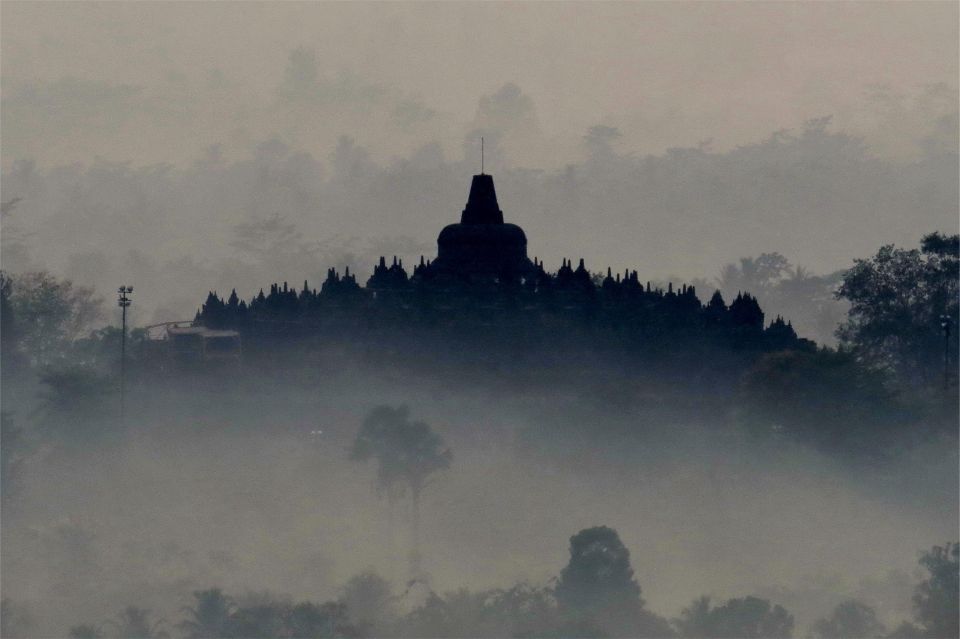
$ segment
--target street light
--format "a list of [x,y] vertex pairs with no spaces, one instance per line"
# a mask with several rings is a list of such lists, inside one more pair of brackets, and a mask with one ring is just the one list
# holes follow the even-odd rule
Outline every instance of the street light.
[[121,422],[123,421],[125,412],[125,387],[126,357],[125,353],[126,347],[127,321],[127,309],[132,303],[128,295],[133,294],[133,286],[123,285],[118,290],[118,305],[122,310],[121,358],[120,359],[120,414]]

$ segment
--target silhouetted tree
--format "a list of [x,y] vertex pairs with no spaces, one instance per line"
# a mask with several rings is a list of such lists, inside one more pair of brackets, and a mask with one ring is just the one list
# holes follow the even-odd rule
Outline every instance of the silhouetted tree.
[[960,543],[948,543],[944,546],[936,546],[921,556],[919,563],[928,571],[929,576],[917,586],[913,599],[915,619],[923,628],[926,636],[939,638],[944,637],[957,637],[960,632],[960,578]]
[[608,633],[619,636],[654,637],[666,637],[673,633],[666,621],[644,609],[640,586],[634,578],[629,553],[614,529],[604,526],[599,526],[580,531],[570,539],[570,561],[562,570],[554,592],[560,611],[571,619],[580,619],[595,622]]
[[4,372],[11,372],[20,366],[21,354],[19,350],[20,336],[20,328],[15,314],[12,300],[13,292],[13,280],[9,274],[0,269],[0,358],[3,362]]
[[93,323],[102,317],[102,300],[95,295],[93,289],[76,286],[68,280],[59,280],[44,271],[18,275],[13,281],[11,294],[9,300],[12,310],[12,316],[17,319],[17,334],[24,353],[34,365],[46,366],[64,358],[67,344],[81,336],[92,327]]
[[742,378],[739,403],[752,425],[761,431],[783,430],[787,435],[825,450],[869,457],[883,454],[909,413],[898,402],[895,395],[888,387],[887,374],[864,365],[850,352],[821,349],[812,352],[792,351],[769,353],[761,356]]
[[270,639],[282,637],[285,627],[285,616],[288,606],[282,603],[270,601],[240,607],[231,615],[226,636],[238,639],[252,637]]
[[740,259],[740,265],[730,264],[725,265],[721,270],[717,280],[718,287],[723,291],[732,296],[735,291],[749,292],[754,295],[760,295],[768,292],[786,274],[790,272],[790,263],[783,255],[774,252],[762,254],[755,258],[748,257]]
[[163,628],[163,620],[151,620],[151,611],[134,606],[128,606],[117,615],[116,619],[110,620],[107,623],[116,629],[117,635],[123,639],[163,639],[169,636]]
[[496,589],[476,592],[464,588],[441,595],[431,592],[427,600],[408,614],[399,625],[401,636],[419,637],[428,636],[457,637],[567,637],[571,636],[598,637],[606,636],[598,626],[587,621],[565,619],[560,616],[549,589],[518,584],[507,590]]
[[642,606],[641,589],[633,576],[629,550],[624,546],[615,530],[603,525],[583,530],[570,538],[570,561],[562,571],[554,593],[558,602],[564,608],[592,613],[599,612],[609,607]]
[[774,639],[791,637],[794,623],[793,617],[782,607],[760,598],[749,596],[741,599],[730,599],[721,606],[711,607],[709,597],[701,597],[683,610],[680,617],[674,623],[683,638],[736,639]]
[[393,407],[382,405],[372,410],[364,421],[353,443],[349,458],[362,462],[373,458],[378,462],[377,481],[379,488],[387,490],[397,486],[408,488],[411,494],[413,525],[413,548],[411,556],[411,567],[416,578],[420,575],[419,533],[420,529],[420,497],[429,477],[439,470],[448,469],[452,458],[451,450],[444,447],[442,438],[424,421],[410,421],[408,406]]
[[214,588],[206,590],[196,591],[192,593],[195,603],[182,609],[188,617],[179,623],[178,628],[183,632],[186,639],[216,639],[222,637],[226,637],[231,615],[236,607],[232,600],[228,597],[218,588]]
[[343,588],[340,600],[345,605],[355,625],[366,633],[376,635],[382,634],[386,624],[393,620],[396,614],[393,595],[389,583],[375,572],[368,571],[351,578]]
[[828,617],[817,620],[813,625],[812,629],[815,637],[823,639],[864,639],[884,636],[886,629],[879,620],[874,609],[856,600],[848,600],[837,605]]
[[960,250],[960,236],[944,236],[936,233],[923,238],[921,250],[905,250],[889,245],[882,247],[872,258],[855,260],[855,265],[845,275],[837,295],[851,303],[847,321],[838,329],[838,337],[875,365],[887,367],[896,372],[903,381],[914,383],[938,379],[943,369],[943,340],[939,317],[946,315],[953,319],[954,330],[949,347],[955,364],[958,347],[957,332],[958,308],[958,254]]

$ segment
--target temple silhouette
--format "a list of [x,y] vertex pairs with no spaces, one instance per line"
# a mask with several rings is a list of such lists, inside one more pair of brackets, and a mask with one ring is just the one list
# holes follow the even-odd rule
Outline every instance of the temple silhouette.
[[467,203],[462,213],[460,223],[447,225],[438,236],[438,257],[426,269],[436,274],[470,278],[481,277],[533,277],[537,269],[527,256],[527,240],[524,231],[518,226],[505,222],[498,203],[492,176],[481,173],[473,178]]
[[395,256],[390,263],[383,255],[363,286],[348,268],[341,274],[331,267],[318,290],[305,280],[300,288],[277,282],[247,302],[240,299],[235,290],[225,299],[211,291],[193,323],[209,330],[231,330],[242,336],[244,353],[267,353],[285,343],[302,351],[334,342],[351,344],[379,352],[477,352],[488,358],[514,357],[520,354],[604,354],[625,359],[719,360],[734,352],[750,357],[764,351],[815,348],[814,343],[798,337],[789,322],[779,317],[767,325],[757,299],[743,291],[728,305],[717,290],[705,305],[692,286],[657,288],[641,281],[637,271],[590,273],[581,258],[576,267],[566,258],[556,272],[547,272],[542,261],[527,257],[527,238],[521,227],[504,221],[491,175],[475,175],[459,223],[448,224],[438,235],[436,259],[421,259],[409,273]]

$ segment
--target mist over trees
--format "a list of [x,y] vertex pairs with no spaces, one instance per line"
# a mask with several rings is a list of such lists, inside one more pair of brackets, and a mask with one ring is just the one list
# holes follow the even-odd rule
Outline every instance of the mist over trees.
[[[958,636],[958,434],[960,142],[955,59],[957,4],[574,4],[55,4],[12,2],[3,4],[0,206],[0,636],[147,639],[362,637],[940,638]],[[458,218],[475,173],[493,174],[513,240],[537,262],[457,280],[425,263],[441,251],[437,232]],[[125,325],[112,296],[121,283],[137,286]],[[192,320],[180,335],[161,323]]]
[[[553,585],[537,586],[521,582],[505,589],[474,591],[465,588],[441,594],[430,591],[421,603],[406,601],[409,590],[399,593],[374,572],[357,575],[346,584],[339,598],[319,604],[266,593],[231,596],[216,588],[194,591],[179,612],[173,635],[184,639],[281,638],[423,637],[428,636],[459,637],[513,636],[518,637],[674,637],[690,639],[790,639],[796,631],[793,615],[781,605],[757,596],[736,597],[714,605],[710,596],[698,597],[670,622],[646,609],[630,563],[630,555],[615,530],[603,525],[582,530],[571,538],[570,559]],[[840,601],[826,617],[811,624],[812,636],[822,639],[854,639],[910,637],[936,639],[954,636],[957,630],[957,544],[951,543],[922,554],[920,563],[930,576],[915,587],[915,624],[906,620],[889,633],[873,608],[857,600]],[[82,623],[69,628],[70,639],[124,638],[135,639],[170,637],[169,624],[146,609],[131,604],[100,624]],[[5,636],[20,636],[22,619],[14,619],[11,602],[4,598]]]
[[[663,420],[680,432],[709,412],[713,430],[745,447],[738,429],[743,426],[770,459],[788,459],[796,444],[826,452],[835,463],[864,470],[877,461],[885,467],[912,464],[910,455],[931,455],[929,445],[952,451],[950,406],[956,387],[943,391],[940,378],[918,388],[853,344],[834,349],[770,352],[759,357],[735,379],[738,395],[683,408],[679,403],[689,389],[648,370],[641,393],[601,380],[582,385],[604,365],[597,357],[584,376],[571,367],[563,386],[556,383],[562,376],[532,381],[508,393],[581,392],[585,398],[638,421],[620,425],[608,415],[597,420],[537,413],[537,429],[521,431],[525,446],[535,441],[541,460],[571,444],[570,457],[559,457],[574,468],[587,463],[651,446],[652,422]],[[454,590],[421,594],[432,578],[413,579],[404,598],[396,599],[386,581],[371,576],[345,585],[335,606],[295,599],[270,599],[248,604],[221,598],[192,602],[187,622],[215,624],[227,617],[239,628],[232,636],[284,636],[299,628],[326,628],[321,632],[361,632],[378,635],[421,636],[429,629],[441,628],[444,635],[562,635],[665,636],[670,631],[696,636],[787,636],[801,626],[788,608],[765,594],[730,593],[726,599],[695,600],[670,626],[667,612],[644,603],[658,579],[632,577],[631,556],[613,528],[587,528],[572,539],[570,563],[546,586],[518,583],[508,588]],[[116,418],[117,329],[101,329],[84,336],[67,328],[103,305],[68,282],[46,274],[10,279],[3,289],[4,320],[16,327],[4,345],[18,365],[4,368],[5,375],[19,371],[3,394],[29,387],[31,395],[17,395],[4,419],[3,482],[5,515],[32,505],[22,500],[47,462],[69,454],[66,450],[107,450],[138,434],[139,424],[122,428]],[[442,497],[462,470],[451,464],[446,435],[411,417],[410,408],[382,405],[355,422],[336,455],[377,462],[377,483],[389,496],[399,497],[398,489]],[[894,636],[928,636],[949,620],[950,578],[957,562],[949,549],[931,551],[926,564],[931,576],[918,591],[915,620],[905,625],[897,617],[876,618]],[[62,593],[79,587],[78,575],[100,570],[95,537],[85,525],[68,521],[38,534],[37,542],[57,550]],[[134,392],[147,404],[169,411],[160,397],[202,402],[203,392],[230,394],[236,375],[224,375],[215,389],[189,388],[203,377],[194,375],[162,382],[175,384],[169,391],[158,389],[139,336],[130,335],[130,365]],[[923,244],[944,250],[945,258],[916,251],[916,264],[927,260],[940,267],[892,270],[887,279],[895,290],[915,290],[917,273],[929,273],[929,299],[949,300],[949,294],[936,297],[940,286],[950,291],[949,266],[955,239],[935,234]],[[116,625],[141,624],[149,633],[193,632],[166,612],[161,618],[144,612],[158,607],[148,600],[112,620],[79,627],[79,632],[111,633]],[[867,609],[849,606],[830,612],[820,609],[822,636],[852,627],[876,628]],[[486,378],[480,372],[444,381],[447,391],[472,386],[500,389],[511,369],[502,366]],[[932,315],[924,304],[908,305],[903,310],[919,328],[938,335],[941,325],[925,326]],[[334,374],[319,360],[307,359],[301,372],[322,387]],[[411,526],[425,515],[435,527],[440,508],[432,506],[410,511]],[[12,600],[7,624],[37,614],[32,605],[28,615]],[[782,270],[785,261],[768,256],[755,261]],[[428,574],[441,567],[431,542]],[[859,307],[866,318],[880,302],[867,299]],[[441,481],[424,492],[427,480],[442,469]],[[378,358],[368,356],[364,371],[379,368]],[[211,413],[224,425],[240,417],[224,418],[219,408]],[[262,385],[264,368],[255,368],[254,385]],[[349,602],[356,608],[371,605],[375,610],[352,614]],[[897,322],[887,322],[879,330],[898,332]],[[654,463],[660,452],[653,446],[645,463]],[[31,322],[37,312],[57,321]],[[484,405],[479,422],[484,424],[492,408]],[[329,360],[342,367],[343,351]],[[763,271],[742,263],[739,272]],[[443,533],[428,526],[431,541]],[[279,365],[273,374],[290,375]],[[199,435],[191,425],[188,440]],[[936,464],[935,455],[921,462]]]
[[[136,281],[142,293],[139,323],[190,318],[200,294],[237,287],[245,299],[264,281],[317,281],[331,265],[366,274],[380,254],[396,254],[411,262],[434,251],[437,231],[456,217],[465,199],[468,176],[477,171],[473,136],[466,137],[467,154],[454,156],[429,140],[411,153],[377,161],[348,132],[335,144],[307,153],[293,140],[263,139],[229,160],[215,149],[190,166],[147,166],[96,160],[88,164],[53,167],[14,157],[2,177],[4,193],[22,199],[5,215],[3,268],[14,273],[45,270],[93,285],[102,294],[113,290],[118,280]],[[488,167],[495,173],[507,219],[526,228],[532,253],[554,266],[564,257],[583,258],[600,268],[637,268],[645,280],[709,278],[736,256],[782,255],[798,265],[780,273],[773,313],[796,312],[798,325],[817,337],[831,334],[822,324],[835,315],[821,294],[852,255],[866,255],[878,245],[916,243],[919,229],[956,230],[956,155],[938,153],[907,165],[873,157],[861,140],[832,128],[829,119],[816,119],[732,150],[681,148],[643,157],[620,147],[614,127],[595,127],[585,134],[583,156],[564,158],[561,166],[539,168],[517,164],[497,150],[494,136],[488,136]],[[727,272],[721,287],[728,300],[736,284]],[[511,130],[512,124],[493,118],[488,126]],[[758,285],[748,267],[741,275]]]

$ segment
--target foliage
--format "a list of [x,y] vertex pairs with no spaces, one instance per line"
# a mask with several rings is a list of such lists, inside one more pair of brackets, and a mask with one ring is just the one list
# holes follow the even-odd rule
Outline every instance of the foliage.
[[883,246],[872,258],[855,260],[855,265],[846,274],[837,295],[851,303],[847,321],[837,331],[842,342],[855,348],[860,355],[873,364],[893,370],[903,382],[912,384],[927,383],[939,378],[943,370],[944,339],[941,324],[942,315],[950,318],[953,330],[948,346],[955,364],[958,350],[957,328],[958,316],[958,255],[960,251],[960,236],[945,236],[936,233],[923,237],[921,249],[899,249],[891,245]]
[[960,544],[955,542],[940,546],[935,546],[928,552],[923,553],[918,563],[928,571],[929,576],[917,586],[913,599],[914,610],[916,620],[923,628],[927,637],[957,637],[960,633],[960,602]]
[[227,630],[231,615],[236,608],[234,602],[217,587],[205,590],[195,591],[192,594],[196,604],[183,608],[188,617],[177,625],[183,631],[185,639],[216,639],[226,635]]
[[854,600],[848,600],[837,605],[828,617],[817,620],[813,625],[814,636],[823,639],[863,639],[882,636],[887,630],[879,620],[874,609],[861,602]]
[[10,307],[22,350],[34,365],[45,366],[61,361],[70,342],[84,335],[103,314],[103,300],[95,295],[93,289],[77,286],[68,280],[59,280],[46,272],[33,272],[13,277]]
[[378,635],[384,626],[395,618],[396,612],[390,585],[386,580],[372,571],[368,571],[351,578],[343,588],[339,600],[345,605],[356,625],[363,630]]
[[750,596],[738,599],[731,599],[719,606],[711,607],[709,597],[701,597],[683,610],[680,617],[674,623],[682,637],[690,638],[745,639],[770,639],[791,637],[794,623],[793,617],[782,607],[762,598]]
[[604,636],[598,627],[586,622],[575,623],[565,619],[560,615],[550,589],[520,583],[507,590],[498,589],[472,592],[464,588],[441,595],[431,592],[426,602],[409,613],[400,624],[401,635],[413,637],[432,636],[457,637],[531,637],[572,636],[563,631],[577,629],[575,636]]
[[[463,588],[440,595],[431,591],[425,601],[402,616],[392,610],[381,617],[378,627],[357,620],[370,617],[371,607],[392,608],[393,597],[387,583],[372,573],[364,573],[349,581],[340,600],[320,603],[273,598],[269,595],[250,595],[240,604],[217,588],[193,592],[193,605],[181,609],[186,617],[177,625],[185,639],[240,639],[349,638],[362,636],[403,637],[516,637],[543,638],[616,636],[739,639],[790,638],[795,619],[781,606],[755,596],[730,599],[717,606],[706,596],[694,600],[671,625],[642,607],[639,589],[629,565],[629,555],[613,529],[601,526],[581,531],[571,539],[571,559],[554,588],[519,583],[508,589],[473,591]],[[916,623],[903,623],[887,635],[873,608],[854,600],[844,601],[812,625],[812,637],[850,639],[885,636],[894,639],[928,639],[957,636],[958,543],[951,543],[922,554],[920,562],[929,572],[929,578],[917,586],[915,599]],[[131,605],[107,625],[115,630],[108,635],[128,638],[165,636],[161,623],[152,620],[148,611]],[[105,636],[98,626],[83,625],[72,628],[69,635],[78,639]],[[15,636],[11,601],[3,599],[4,636]],[[357,602],[353,612],[348,601]]]
[[419,542],[420,514],[420,497],[428,478],[437,471],[448,468],[452,457],[451,451],[443,446],[443,439],[424,421],[410,421],[408,406],[393,407],[382,405],[373,409],[365,419],[355,439],[350,452],[350,458],[361,462],[376,458],[378,463],[377,488],[388,492],[409,488],[411,496],[412,518],[412,547],[410,560],[413,579],[421,577]]
[[449,467],[452,456],[451,450],[443,447],[443,439],[424,421],[410,421],[408,406],[393,407],[382,405],[373,409],[366,418],[354,441],[349,457],[356,461],[376,460],[378,464],[377,479],[379,487],[386,490],[404,484],[416,493],[422,489],[427,478],[434,473]]
[[128,606],[117,615],[116,619],[111,620],[107,623],[115,628],[117,636],[124,639],[163,639],[170,636],[163,628],[164,624],[162,620],[152,620],[150,610],[133,606]]
[[616,636],[659,637],[672,636],[672,631],[667,621],[644,609],[644,602],[630,563],[630,554],[613,528],[599,526],[580,531],[570,539],[570,560],[562,570],[554,591],[559,610],[567,622],[595,624],[606,633]]
[[19,349],[20,339],[20,329],[18,319],[15,313],[12,299],[13,293],[13,280],[9,274],[0,269],[0,358],[3,362],[4,370],[8,371],[19,368],[21,356]]
[[580,612],[600,613],[608,609],[642,607],[641,589],[634,578],[630,560],[630,554],[614,529],[604,526],[600,526],[582,530],[570,539],[570,560],[561,572],[554,592],[560,607]]
[[763,430],[784,431],[789,436],[828,451],[870,456],[883,453],[891,435],[901,432],[910,414],[890,389],[887,373],[863,365],[850,351],[823,348],[813,352],[789,351],[766,354],[743,376],[739,397],[741,406],[753,425]]
[[788,261],[782,254],[775,253],[764,253],[755,258],[748,257],[740,258],[740,265],[728,264],[721,269],[717,282],[720,289],[730,295],[735,290],[739,292],[750,292],[757,295],[769,292],[790,269],[790,265]]

